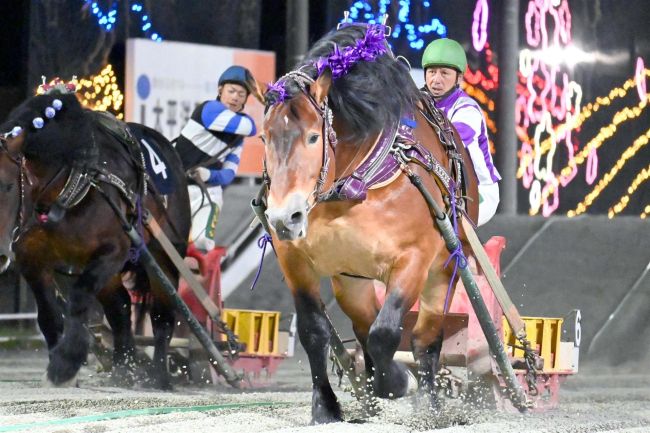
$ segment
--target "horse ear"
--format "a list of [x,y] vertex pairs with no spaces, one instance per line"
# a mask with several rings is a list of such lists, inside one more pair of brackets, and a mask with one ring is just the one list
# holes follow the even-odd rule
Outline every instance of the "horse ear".
[[331,85],[332,79],[332,74],[330,69],[326,67],[314,83],[310,86],[310,94],[319,105],[321,105],[327,96]]
[[268,89],[268,85],[260,82],[253,78],[253,79],[249,81],[249,86],[251,90],[251,94],[263,105],[265,105],[265,100],[264,95]]

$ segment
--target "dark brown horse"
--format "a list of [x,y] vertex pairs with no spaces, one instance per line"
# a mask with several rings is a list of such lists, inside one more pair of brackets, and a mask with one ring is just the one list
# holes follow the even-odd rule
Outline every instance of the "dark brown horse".
[[[4,135],[0,165],[3,205],[0,215],[1,252],[8,260],[14,250],[18,269],[28,282],[37,302],[39,326],[44,335],[49,351],[48,379],[55,384],[63,384],[73,379],[87,356],[90,341],[87,328],[89,308],[94,297],[100,300],[114,336],[114,374],[129,383],[135,352],[130,319],[130,299],[119,275],[131,270],[137,287],[152,294],[151,314],[155,344],[154,363],[151,384],[159,388],[170,388],[170,382],[166,366],[166,353],[175,323],[174,308],[157,280],[149,276],[137,262],[129,260],[131,244],[110,202],[134,225],[138,225],[145,207],[156,218],[179,252],[184,253],[189,232],[190,216],[185,178],[179,158],[167,140],[159,134],[145,127],[131,124],[130,130],[156,148],[155,167],[164,174],[172,187],[164,196],[150,182],[144,194],[144,160],[134,140],[128,141],[123,124],[82,108],[74,95],[53,93],[30,98],[12,111],[0,130],[20,132]],[[142,231],[148,247],[171,281],[177,283],[177,272],[157,242],[150,240],[147,231]],[[65,312],[61,311],[55,298],[57,282],[62,280],[69,281]]]
[[[417,123],[413,125],[414,142],[424,146],[443,168],[453,166],[438,135],[424,117],[424,105],[406,67],[392,56],[387,47],[371,60],[359,60],[333,80],[330,69],[319,67],[326,62],[335,63],[332,54],[339,55],[349,48],[362,46],[371,27],[351,25],[331,33],[315,44],[298,67],[269,88],[265,95],[267,106],[262,135],[266,151],[265,161],[268,187],[266,216],[279,262],[295,301],[300,339],[309,357],[313,384],[312,416],[315,423],[341,420],[340,407],[329,382],[326,367],[330,331],[320,296],[320,277],[331,277],[334,293],[340,307],[351,320],[355,334],[364,349],[367,373],[373,376],[374,392],[381,397],[396,398],[406,394],[408,386],[408,372],[393,357],[401,338],[402,319],[416,301],[420,302],[419,316],[413,330],[412,347],[418,367],[418,385],[428,403],[436,405],[433,377],[436,371],[442,342],[442,328],[452,266],[444,266],[450,255],[425,200],[403,172],[398,171],[393,178],[369,190],[364,200],[332,200],[332,193],[368,156],[381,135],[409,115]],[[475,221],[478,209],[476,177],[463,145],[459,145],[466,169],[467,214]],[[420,175],[427,190],[444,210],[450,202],[443,199],[449,195],[420,164],[410,163],[402,167]],[[375,295],[373,280],[379,280],[386,284],[386,300],[381,308]],[[329,108],[334,116],[331,133]],[[455,143],[462,143],[454,131]]]

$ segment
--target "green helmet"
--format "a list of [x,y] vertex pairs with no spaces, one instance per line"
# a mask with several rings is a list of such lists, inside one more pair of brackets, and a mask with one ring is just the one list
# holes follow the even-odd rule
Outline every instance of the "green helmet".
[[446,38],[442,38],[433,41],[427,46],[422,57],[422,68],[425,69],[432,66],[440,66],[449,67],[458,70],[462,75],[465,71],[467,66],[467,60],[465,52],[461,45],[457,41]]

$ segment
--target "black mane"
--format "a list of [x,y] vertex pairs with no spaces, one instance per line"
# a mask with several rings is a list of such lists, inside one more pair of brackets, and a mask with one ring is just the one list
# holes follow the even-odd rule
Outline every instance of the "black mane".
[[[374,61],[358,61],[346,75],[334,80],[329,91],[329,104],[333,111],[336,119],[345,123],[349,133],[348,139],[360,141],[377,134],[388,125],[398,121],[405,111],[412,110],[418,97],[419,92],[405,64],[395,59],[390,52],[380,56]],[[366,25],[348,25],[340,29],[332,31],[315,43],[295,69],[299,69],[316,80],[317,72],[313,62],[321,57],[327,57],[333,52],[334,44],[342,48],[354,45],[356,41],[364,38],[367,29]],[[301,90],[292,80],[287,80],[285,87],[287,100]],[[273,103],[278,97],[277,92],[271,91],[267,95],[267,103]]]
[[[9,131],[16,126],[22,127],[25,138],[22,150],[27,157],[36,158],[40,160],[79,166],[93,164],[97,157],[97,150],[92,135],[92,121],[74,94],[62,94],[55,91],[49,94],[38,95],[28,99],[12,110],[7,119],[0,127],[0,131]],[[45,114],[46,107],[52,107],[54,99],[61,100],[62,106],[52,119],[48,119]],[[34,127],[33,120],[38,117],[42,118],[44,122],[43,127],[39,129]]]

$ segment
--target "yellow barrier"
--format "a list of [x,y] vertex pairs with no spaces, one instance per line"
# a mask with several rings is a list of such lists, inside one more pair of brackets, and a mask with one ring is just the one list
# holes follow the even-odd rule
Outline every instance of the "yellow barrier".
[[[561,369],[560,356],[560,347],[563,318],[522,317],[525,323],[527,337],[530,342],[532,347],[544,359],[544,372],[556,371]],[[524,351],[513,346],[521,346],[504,316],[503,320],[504,338],[504,343],[509,356],[516,358],[524,358]]]
[[222,319],[227,325],[238,337],[240,342],[246,344],[246,349],[241,353],[251,355],[269,355],[280,356],[278,345],[278,341],[280,316],[280,312],[252,310],[223,309],[222,314]]

